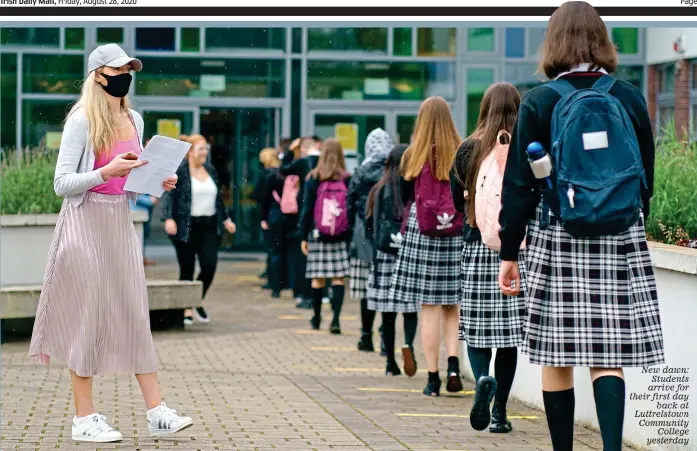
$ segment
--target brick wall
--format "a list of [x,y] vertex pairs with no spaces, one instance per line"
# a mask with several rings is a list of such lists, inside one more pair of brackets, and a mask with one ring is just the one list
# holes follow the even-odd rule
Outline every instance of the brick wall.
[[690,64],[688,60],[679,60],[679,70],[675,78],[675,95],[674,114],[676,130],[680,139],[687,139],[690,135],[686,132],[689,130],[690,108]]
[[657,65],[652,65],[648,67],[647,82],[648,86],[647,93],[647,102],[648,110],[652,125],[654,131],[656,129],[657,97],[658,88],[657,83]]

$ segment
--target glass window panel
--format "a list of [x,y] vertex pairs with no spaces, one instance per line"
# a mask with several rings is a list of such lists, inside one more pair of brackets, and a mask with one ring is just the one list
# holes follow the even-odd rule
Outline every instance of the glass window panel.
[[671,63],[658,68],[659,83],[658,84],[660,93],[670,93],[674,92],[675,88],[675,65]]
[[2,28],[0,31],[0,45],[22,45],[35,46],[58,47],[60,44],[60,28]]
[[494,68],[467,68],[467,134],[474,132],[479,114],[480,105],[485,91],[490,85],[494,83]]
[[30,93],[73,94],[80,93],[79,81],[85,79],[83,55],[51,55],[25,54],[23,58],[23,92]]
[[2,53],[0,56],[0,148],[6,149],[16,147],[16,121],[17,117],[16,113],[17,99],[17,55],[10,53]]
[[617,68],[616,75],[618,79],[626,81],[630,83],[636,87],[640,90],[644,89],[643,88],[643,66],[621,66]]
[[511,83],[517,88],[522,95],[531,89],[542,84],[542,75],[537,75],[537,64],[525,63],[523,64],[506,64],[504,74],[504,81]]
[[494,28],[468,28],[468,43],[467,47],[468,51],[479,52],[493,52],[495,48],[495,43]]
[[43,147],[46,143],[46,134],[50,132],[55,132],[62,133],[62,123],[66,116],[72,103],[68,101],[42,100],[23,100],[22,107],[22,140],[23,146],[27,146],[34,147],[39,146]]
[[637,54],[639,51],[639,45],[638,28],[612,28],[612,39],[620,54]]
[[664,131],[664,129],[672,125],[673,125],[674,113],[674,107],[670,106],[663,106],[659,107],[658,130],[659,133]]
[[285,28],[206,28],[205,43],[206,50],[237,49],[268,49],[285,50]]
[[691,65],[691,89],[693,90],[697,90],[697,63],[693,62]]
[[385,62],[333,61],[308,61],[308,98],[317,99],[344,99],[359,100],[363,99],[422,100],[430,96],[437,95],[452,101],[455,96],[455,64],[443,62]]
[[97,43],[100,44],[115,43],[119,44],[123,43],[124,39],[124,33],[123,28],[97,28]]
[[417,56],[454,56],[456,47],[456,28],[417,28]]
[[302,97],[302,67],[300,59],[293,59],[291,65],[291,122],[290,126],[291,132],[291,136],[300,136],[301,132],[302,102],[301,95]]
[[200,52],[200,28],[181,28],[180,50],[183,52]]
[[308,51],[362,51],[380,53],[386,53],[387,49],[387,28],[308,28]]
[[190,58],[163,57],[140,57],[147,70],[137,74],[136,95],[181,96],[214,97],[284,97],[285,60],[244,59]]
[[538,55],[541,46],[544,40],[546,29],[542,28],[528,28],[528,56],[531,57]]
[[505,32],[506,48],[506,57],[511,58],[525,58],[525,28],[506,28]]
[[85,32],[84,28],[65,28],[65,48],[68,49],[82,50],[85,46]]
[[292,53],[302,53],[302,28],[297,27],[292,29]]
[[397,116],[397,135],[395,138],[396,142],[404,144],[408,144],[411,143],[411,137],[414,131],[415,122],[418,115],[414,114],[415,115],[401,115]]
[[175,51],[175,28],[136,28],[136,50],[159,51]]
[[394,55],[399,56],[412,56],[412,28],[393,28],[393,51]]

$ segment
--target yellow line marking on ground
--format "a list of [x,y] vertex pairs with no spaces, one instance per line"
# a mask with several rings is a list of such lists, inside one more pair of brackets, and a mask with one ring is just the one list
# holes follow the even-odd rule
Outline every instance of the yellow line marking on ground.
[[336,347],[321,346],[317,346],[315,347],[310,347],[311,352],[312,351],[340,351],[353,352],[357,352],[357,348],[342,347],[344,348]]
[[[404,417],[422,417],[445,418],[469,418],[469,415],[445,414],[425,414],[403,413],[398,413],[397,416]],[[537,416],[510,416],[509,414],[508,418],[511,419],[536,420],[540,418]]]
[[[417,393],[422,393],[422,390],[409,389],[393,388],[358,388],[359,391],[382,392],[396,392]],[[475,393],[474,391],[461,391],[453,394],[471,395]]]
[[[380,368],[335,368],[334,370],[338,372],[380,372],[384,373],[386,369]],[[427,373],[427,370],[423,369],[424,370],[416,370],[420,373]]]

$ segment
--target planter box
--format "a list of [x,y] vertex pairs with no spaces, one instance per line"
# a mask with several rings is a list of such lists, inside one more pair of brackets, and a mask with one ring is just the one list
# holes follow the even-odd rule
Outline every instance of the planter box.
[[[43,215],[0,215],[0,286],[37,285],[42,285],[45,267],[48,254],[58,216],[53,214]],[[140,242],[143,242],[143,224],[147,219],[147,213],[138,211],[132,213],[134,223]]]
[[[656,275],[667,365],[672,368],[686,368],[692,382],[697,378],[697,350],[695,346],[695,318],[697,314],[697,250],[649,242]],[[630,395],[648,393],[652,375],[642,372],[641,368],[625,368],[626,392],[626,410],[624,424],[624,440],[639,447],[648,448],[646,439],[677,436],[673,434],[660,435],[657,427],[640,426],[635,413],[649,410],[658,411],[655,401],[630,400]],[[541,383],[541,367],[529,363],[526,355],[520,354],[511,396],[544,411]],[[588,368],[576,368],[574,372],[576,405],[575,414],[578,423],[598,428],[593,391]],[[462,370],[469,379],[474,379],[465,349]],[[689,440],[691,446],[697,439],[697,428],[689,426],[689,433],[683,437]],[[689,417],[685,420],[697,418],[697,403],[690,399]],[[689,449],[666,444],[666,448],[652,446],[651,449]],[[670,420],[674,418],[649,418],[649,420]],[[687,394],[694,394],[693,384],[688,383],[691,387]],[[494,366],[492,361],[491,370],[493,376]],[[663,372],[663,367],[655,367]]]

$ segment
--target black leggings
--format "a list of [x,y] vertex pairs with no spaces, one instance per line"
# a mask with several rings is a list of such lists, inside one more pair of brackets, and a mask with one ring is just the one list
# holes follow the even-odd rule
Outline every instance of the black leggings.
[[[383,330],[383,338],[388,361],[394,361],[395,357],[395,351],[396,319],[397,313],[391,312],[382,312]],[[418,315],[415,313],[403,313],[405,340],[405,344],[412,348],[416,333],[418,319]]]
[[220,237],[217,233],[217,219],[215,215],[210,217],[191,217],[189,236],[189,242],[177,241],[173,241],[180,269],[180,275],[179,280],[186,281],[192,281],[194,274],[196,257],[198,257],[200,268],[200,273],[197,279],[203,283],[202,299],[204,298],[213,280],[217,266],[218,254],[220,243]]

